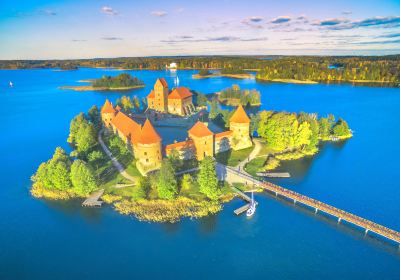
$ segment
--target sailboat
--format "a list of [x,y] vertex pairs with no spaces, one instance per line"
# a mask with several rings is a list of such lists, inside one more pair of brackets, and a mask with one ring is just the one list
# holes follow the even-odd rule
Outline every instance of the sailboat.
[[246,216],[249,217],[253,216],[256,210],[256,202],[254,200],[254,192],[252,191],[251,195],[251,199],[250,206],[246,212]]
[[13,84],[10,80],[9,85],[11,87],[13,87]]
[[177,75],[175,81],[175,86],[178,87],[179,87],[179,78]]

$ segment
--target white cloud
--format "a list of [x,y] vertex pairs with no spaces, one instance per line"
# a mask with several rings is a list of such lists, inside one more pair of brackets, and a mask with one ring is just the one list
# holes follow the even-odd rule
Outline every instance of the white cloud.
[[119,14],[120,13],[109,6],[103,6],[101,9],[102,13],[109,15],[114,16]]
[[167,12],[163,10],[155,10],[157,11],[152,11],[151,14],[153,16],[159,17],[163,17],[167,15]]

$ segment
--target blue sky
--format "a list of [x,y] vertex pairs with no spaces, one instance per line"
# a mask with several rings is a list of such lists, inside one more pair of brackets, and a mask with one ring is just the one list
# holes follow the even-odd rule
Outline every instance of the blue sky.
[[378,55],[400,53],[400,0],[317,0],[296,1],[292,0],[222,0],[184,1],[172,0],[132,1],[74,0],[55,1],[45,0],[29,0],[15,1],[5,0],[0,2],[0,59],[50,59],[168,55],[241,54],[332,55]]

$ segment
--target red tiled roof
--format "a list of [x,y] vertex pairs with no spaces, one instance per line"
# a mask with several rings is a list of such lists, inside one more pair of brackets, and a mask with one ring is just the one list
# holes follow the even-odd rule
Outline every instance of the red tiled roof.
[[158,78],[156,82],[157,84],[158,81],[161,82],[162,86],[165,88],[169,87],[168,86],[168,84],[164,78]]
[[169,94],[168,99],[184,99],[192,96],[192,94],[188,88],[184,87],[178,87],[180,88],[176,88]]
[[134,143],[134,138],[135,138],[139,135],[140,131],[140,125],[133,120],[122,112],[118,112],[116,116],[112,119],[111,123],[115,126],[116,129],[126,137],[130,137],[132,143],[133,141]]
[[199,121],[188,131],[189,133],[189,135],[193,135],[197,137],[202,137],[209,136],[213,135],[213,131],[212,133],[205,124]]
[[179,150],[186,147],[191,146],[193,145],[193,141],[191,140],[186,140],[188,141],[184,141],[171,144],[165,146],[165,149],[169,151],[169,150],[173,150],[174,149]]
[[115,113],[116,111],[113,106],[111,102],[107,99],[106,100],[104,104],[101,109],[101,113]]
[[115,108],[116,111],[120,111],[121,109],[121,108],[118,104]]
[[155,129],[151,123],[147,118],[146,120],[143,126],[142,126],[140,135],[137,140],[137,143],[146,144],[151,144],[159,142],[162,140],[160,136]]
[[150,94],[146,97],[148,98],[152,98],[151,99],[155,98],[155,95],[154,90],[151,90]]
[[239,123],[250,123],[250,119],[247,115],[245,111],[242,106],[243,105],[239,105],[237,109],[230,119],[230,122]]
[[232,133],[234,132],[230,131],[226,131],[219,133],[215,134],[215,138],[219,138],[228,137],[232,136]]

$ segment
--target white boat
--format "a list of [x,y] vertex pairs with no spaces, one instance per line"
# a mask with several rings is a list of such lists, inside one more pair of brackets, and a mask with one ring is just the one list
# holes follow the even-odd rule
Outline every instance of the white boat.
[[13,87],[13,84],[10,80],[9,85],[11,87]]
[[246,212],[246,216],[249,217],[253,216],[256,210],[256,202],[254,200],[254,195],[252,191],[250,206]]

